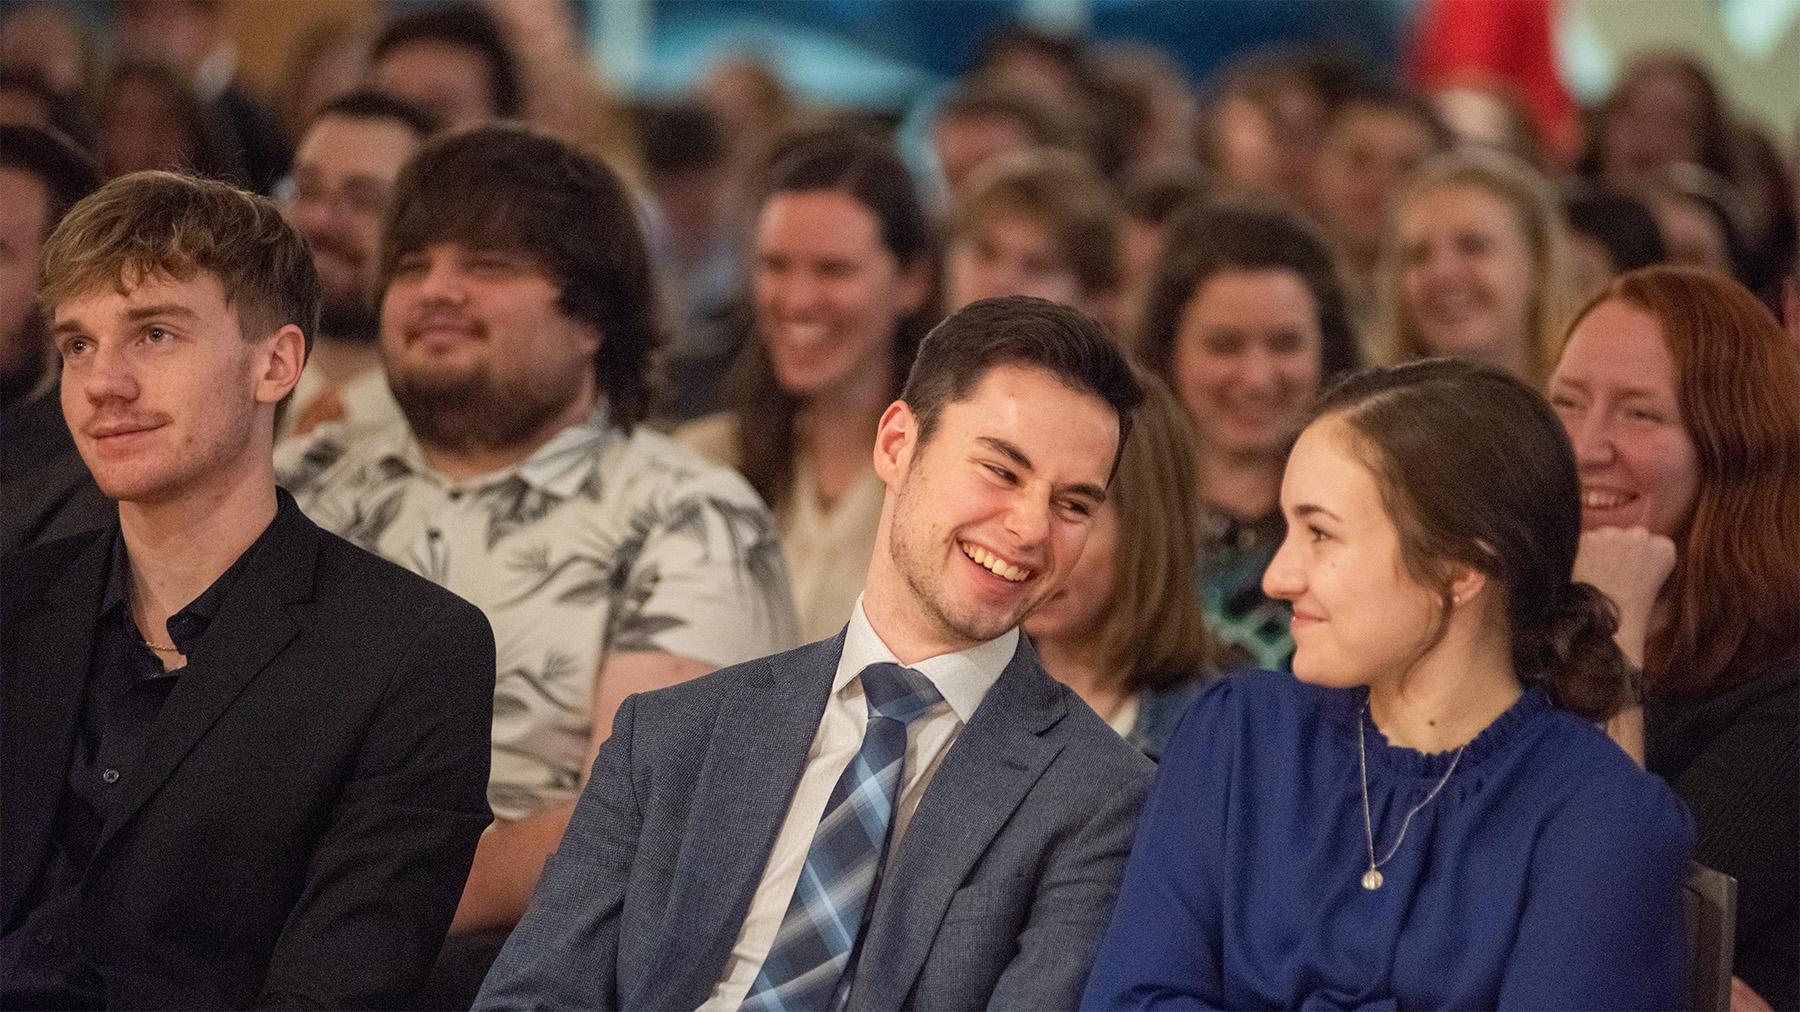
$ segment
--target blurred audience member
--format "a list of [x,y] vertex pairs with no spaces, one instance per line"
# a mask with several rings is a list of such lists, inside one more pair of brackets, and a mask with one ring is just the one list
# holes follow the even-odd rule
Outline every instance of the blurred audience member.
[[1097,163],[1109,179],[1117,180],[1153,173],[1191,171],[1197,167],[1199,131],[1199,101],[1179,64],[1164,51],[1144,43],[1114,41],[1095,45],[1086,63],[1101,151]]
[[171,67],[156,63],[125,63],[112,71],[98,101],[96,151],[104,176],[112,178],[136,171],[153,169],[179,171],[249,187],[249,169],[230,139],[230,132],[216,106],[205,103]]
[[370,84],[374,89],[412,103],[434,114],[450,129],[498,118],[517,118],[525,112],[525,87],[519,62],[490,12],[471,2],[451,2],[417,8],[395,19],[377,37],[370,55]]
[[438,582],[484,609],[500,644],[490,799],[497,821],[482,838],[428,1007],[466,1006],[501,940],[523,912],[621,700],[633,693],[670,684],[793,644],[793,618],[774,523],[744,481],[639,425],[648,405],[651,358],[661,340],[656,287],[632,200],[614,173],[568,144],[523,127],[493,124],[437,137],[406,165],[392,195],[378,260],[382,358],[406,423],[363,427],[330,424],[279,449],[280,474],[303,509],[324,527]]
[[1666,52],[1641,55],[1626,68],[1609,98],[1595,111],[1581,168],[1584,174],[1627,189],[1654,184],[1656,172],[1674,164],[1695,163],[1726,179],[1732,177],[1731,128],[1725,105],[1710,74],[1697,60],[1685,54]]
[[355,425],[398,423],[402,419],[381,366],[373,294],[382,221],[400,171],[437,128],[437,120],[416,107],[377,92],[359,92],[338,99],[324,106],[300,139],[293,175],[276,188],[284,218],[308,240],[322,288],[322,317],[309,360],[278,427],[278,438],[306,434],[321,422],[343,420]]
[[90,23],[76,5],[64,2],[34,2],[28,1],[9,5],[11,9],[0,17],[0,66],[30,69],[38,74],[47,86],[61,96],[81,96],[87,94],[98,79],[97,47]]
[[1727,180],[1691,162],[1667,165],[1652,174],[1652,181],[1644,190],[1664,241],[1670,262],[1708,268],[1743,281],[1745,217],[1742,206]]
[[1450,135],[1425,100],[1393,86],[1371,86],[1349,95],[1326,120],[1313,172],[1310,202],[1306,205],[1333,243],[1347,270],[1353,299],[1359,311],[1369,302],[1386,222],[1395,194],[1414,169],[1426,158],[1449,147]]
[[887,144],[847,130],[812,134],[779,152],[754,233],[753,288],[756,340],[746,348],[731,379],[726,412],[692,423],[677,438],[743,473],[779,517],[803,641],[829,638],[845,625],[866,577],[886,488],[873,469],[873,447],[880,416],[898,394],[927,325],[936,264],[933,233],[899,157]]
[[1561,332],[1572,306],[1567,230],[1557,196],[1548,181],[1523,163],[1497,152],[1466,151],[1440,156],[1421,166],[1399,195],[1378,272],[1375,345],[1383,362],[1394,363],[1425,356],[1457,356],[1488,362],[1539,384],[1554,363]]
[[93,147],[93,127],[86,106],[80,99],[54,91],[37,70],[24,66],[0,65],[0,124],[27,126],[58,133],[85,149]]
[[[236,81],[238,56],[225,15],[224,0],[121,0],[110,7],[116,14],[118,54],[127,62],[167,65],[222,125],[208,142],[227,152],[244,166],[242,180],[258,192],[266,194],[288,169],[293,149],[274,111]],[[134,168],[167,168],[145,164]]]
[[1147,398],[1136,414],[1106,498],[1096,512],[1084,551],[1065,582],[1024,624],[1049,675],[1069,686],[1119,733],[1154,760],[1209,673],[1209,644],[1202,610],[1193,579],[1200,564],[1200,509],[1194,438],[1185,408],[1167,386],[1146,373],[1138,375]]
[[0,503],[0,557],[28,545],[105,525],[115,512],[93,483],[73,444],[58,398],[59,363],[38,304],[39,256],[45,239],[69,208],[99,185],[98,170],[89,157],[65,138],[30,127],[0,124]]
[[1343,97],[1366,87],[1370,75],[1363,63],[1332,49],[1280,50],[1251,55],[1222,70],[1207,109],[1201,143],[1203,160],[1220,189],[1281,197],[1296,207],[1308,207],[1313,183],[1314,164],[1326,122]]
[[1080,118],[1090,97],[1083,46],[1079,40],[1055,35],[1014,23],[1002,28],[985,40],[968,76],[972,80],[1018,94],[1037,96],[1051,107],[1065,110]]
[[1583,496],[1583,538],[1575,576],[1604,590],[1619,610],[1619,646],[1643,667],[1647,691],[1644,725],[1646,767],[1666,778],[1692,810],[1698,830],[1697,860],[1738,880],[1735,974],[1776,1009],[1800,1004],[1800,837],[1800,736],[1800,442],[1800,353],[1754,296],[1725,277],[1691,269],[1655,266],[1619,277],[1577,317],[1548,390],[1575,447]]
[[333,20],[315,25],[300,39],[285,69],[282,112],[285,125],[292,136],[298,137],[304,132],[325,105],[359,89],[368,75],[371,32],[360,22]]
[[1112,320],[1118,275],[1117,258],[1118,206],[1110,188],[1085,159],[1070,152],[1042,148],[994,158],[970,176],[958,200],[952,223],[947,262],[948,309],[953,311],[979,299],[1009,295],[1031,295],[1074,306],[1103,321]]
[[690,420],[720,409],[724,377],[740,347],[741,326],[732,318],[743,283],[745,237],[729,204],[731,173],[725,132],[717,116],[704,103],[691,101],[650,109],[644,118],[642,133],[649,192],[656,213],[650,235],[676,316],[665,368],[667,400],[658,409],[678,421]]
[[1082,150],[1085,146],[1075,125],[1053,107],[1024,93],[977,85],[952,93],[938,106],[931,124],[931,144],[949,196],[954,199],[973,172],[988,161],[1000,155],[1042,147]]
[[1120,198],[1120,214],[1117,247],[1119,280],[1116,333],[1123,339],[1133,340],[1142,326],[1139,320],[1145,295],[1151,282],[1167,223],[1181,206],[1204,197],[1208,190],[1207,181],[1197,169],[1182,173],[1156,173],[1127,181]]
[[1453,136],[1456,146],[1499,150],[1536,167],[1544,167],[1548,160],[1539,128],[1529,107],[1516,88],[1498,79],[1483,77],[1456,81],[1431,90],[1429,98],[1432,107]]
[[722,60],[711,68],[697,92],[697,99],[715,114],[726,137],[727,181],[720,200],[739,229],[747,232],[762,197],[760,174],[768,166],[770,141],[779,135],[795,112],[795,105],[776,71],[764,60],[739,55]]
[[1574,289],[1579,300],[1589,299],[1621,273],[1663,262],[1668,258],[1655,217],[1646,204],[1630,194],[1597,184],[1581,185],[1562,202],[1568,222]]
[[1742,282],[1769,305],[1776,306],[1778,285],[1800,251],[1800,180],[1790,173],[1774,143],[1764,131],[1740,122],[1734,131],[1734,189],[1744,213]]
[[517,56],[524,97],[524,114],[529,121],[602,160],[636,190],[643,179],[636,123],[602,82],[586,50],[586,42],[577,29],[575,0],[543,0],[534,3],[511,0],[483,0],[483,10],[493,19],[508,50]]
[[1293,651],[1288,608],[1262,594],[1262,574],[1286,532],[1277,499],[1287,454],[1321,383],[1357,365],[1357,346],[1335,265],[1325,243],[1291,211],[1250,205],[1225,204],[1185,209],[1170,223],[1136,342],[1142,361],[1180,396],[1195,423],[1199,491],[1204,500],[1202,561],[1198,578],[1209,631],[1220,648],[1223,670],[1249,665],[1273,669],[1286,668]]

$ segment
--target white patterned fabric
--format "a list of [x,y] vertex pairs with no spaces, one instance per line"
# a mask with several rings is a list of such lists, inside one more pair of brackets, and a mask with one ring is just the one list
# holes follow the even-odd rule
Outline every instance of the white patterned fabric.
[[519,465],[476,479],[456,483],[431,470],[406,425],[354,428],[330,424],[277,450],[278,477],[316,524],[432,580],[479,606],[494,627],[498,651],[490,802],[498,819],[514,820],[576,795],[592,739],[591,712],[598,670],[615,653],[658,651],[724,666],[783,650],[798,642],[788,579],[773,519],[741,477],[639,425],[629,436],[608,425],[603,407],[583,422],[564,430]]

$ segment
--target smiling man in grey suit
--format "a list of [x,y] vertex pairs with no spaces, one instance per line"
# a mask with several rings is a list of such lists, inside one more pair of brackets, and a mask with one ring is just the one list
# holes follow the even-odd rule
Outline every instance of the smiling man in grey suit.
[[1141,393],[1124,358],[1087,316],[1039,299],[1007,298],[976,302],[927,337],[903,393],[880,419],[873,464],[888,488],[865,592],[840,636],[626,701],[531,907],[488,976],[478,1008],[1073,1008],[1112,906],[1150,766],[1070,692],[1047,676],[1017,625],[1067,577],[1082,549]]

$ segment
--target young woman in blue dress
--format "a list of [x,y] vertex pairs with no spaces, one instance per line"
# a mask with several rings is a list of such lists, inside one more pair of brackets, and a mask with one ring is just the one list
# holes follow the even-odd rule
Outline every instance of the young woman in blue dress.
[[1112,924],[1091,977],[1084,1004],[1096,1008],[1663,1008],[1680,1001],[1685,958],[1679,897],[1692,846],[1691,822],[1668,786],[1641,769],[1595,725],[1634,697],[1635,675],[1611,639],[1617,622],[1600,592],[1570,579],[1581,532],[1579,486],[1568,440],[1551,408],[1523,382],[1489,365],[1435,359],[1356,375],[1329,393],[1289,457],[1279,499],[1289,530],[1265,577],[1266,592],[1293,605],[1294,675],[1255,672],[1211,687],[1175,731],[1144,813]]

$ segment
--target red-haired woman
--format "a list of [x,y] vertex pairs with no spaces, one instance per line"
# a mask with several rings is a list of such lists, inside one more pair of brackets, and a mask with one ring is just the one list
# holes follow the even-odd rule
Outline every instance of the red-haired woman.
[[1770,313],[1745,289],[1722,276],[1693,269],[1650,267],[1618,277],[1577,316],[1548,390],[1575,446],[1583,495],[1583,543],[1575,575],[1606,590],[1621,612],[1620,647],[1643,665],[1648,693],[1644,721],[1646,766],[1669,781],[1696,816],[1699,861],[1739,880],[1735,970],[1739,979],[1779,1009],[1800,1004],[1800,936],[1797,932],[1797,869],[1800,865],[1800,550],[1800,357]]

